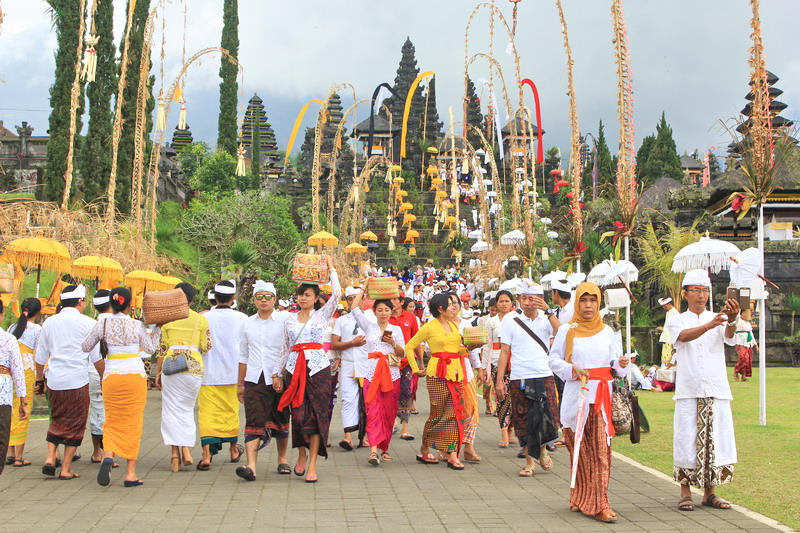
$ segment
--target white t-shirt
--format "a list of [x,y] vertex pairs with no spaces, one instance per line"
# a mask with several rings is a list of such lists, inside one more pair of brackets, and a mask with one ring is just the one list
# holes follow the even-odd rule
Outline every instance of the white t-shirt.
[[509,313],[503,318],[500,328],[500,343],[509,345],[512,355],[512,361],[510,379],[515,380],[546,377],[553,375],[548,364],[548,354],[514,319],[519,318],[529,329],[533,331],[545,346],[549,346],[550,340],[553,335],[553,331],[548,319],[543,313],[539,312],[533,320],[523,314]]

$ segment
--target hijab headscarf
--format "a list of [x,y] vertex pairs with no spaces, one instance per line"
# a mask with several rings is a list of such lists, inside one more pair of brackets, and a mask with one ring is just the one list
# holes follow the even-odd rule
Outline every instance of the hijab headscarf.
[[604,329],[605,325],[602,320],[599,310],[602,304],[602,295],[600,289],[596,284],[589,282],[583,282],[578,287],[576,291],[575,306],[579,306],[582,295],[593,295],[597,297],[598,305],[598,312],[590,319],[585,319],[577,309],[566,337],[566,345],[565,356],[568,363],[572,362],[573,339],[576,337],[590,337],[598,333]]

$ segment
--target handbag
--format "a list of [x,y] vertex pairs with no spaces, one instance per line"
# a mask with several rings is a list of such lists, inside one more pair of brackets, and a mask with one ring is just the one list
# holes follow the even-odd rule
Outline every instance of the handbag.
[[107,317],[103,323],[103,334],[99,342],[99,351],[103,359],[106,359],[109,351],[108,344],[105,338],[106,334]]
[[612,397],[612,421],[614,428],[616,434],[620,435],[628,433],[632,444],[640,443],[641,421],[638,399],[629,384],[629,380],[626,377],[625,384],[619,384],[616,380],[614,381]]
[[[173,355],[169,357],[164,357],[164,360],[162,364],[162,374],[167,375],[172,375],[189,371],[188,370],[188,359],[187,355],[184,351],[175,355],[173,350]],[[199,320],[199,315],[195,322],[195,332],[197,331],[197,327]]]

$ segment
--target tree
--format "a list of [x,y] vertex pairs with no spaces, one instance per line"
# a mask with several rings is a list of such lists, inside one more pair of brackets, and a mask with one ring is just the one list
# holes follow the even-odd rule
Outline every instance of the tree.
[[709,178],[712,183],[722,172],[719,161],[717,157],[713,152],[709,152],[709,166],[710,174]]
[[[141,59],[145,27],[149,12],[151,0],[136,0],[129,39],[128,66],[123,94],[122,114],[122,126],[117,163],[117,179],[115,196],[116,208],[123,213],[131,212],[131,179],[133,171],[133,162],[135,151],[135,132],[136,112],[138,105],[138,89],[140,77]],[[149,95],[145,108],[146,117],[145,138],[148,138],[153,126],[152,114],[155,107],[155,102],[151,92],[155,81],[154,75],[149,77],[147,94]],[[150,143],[145,143],[144,161],[148,162],[151,149]],[[123,31],[123,40],[119,48],[121,53],[124,53],[124,36],[127,29],[127,16],[126,25]],[[151,61],[147,71],[153,66]]]
[[[218,135],[217,142],[218,148],[235,157],[237,153],[237,125],[238,83],[236,78],[238,73],[237,65],[230,62],[228,58],[222,56],[219,74],[222,80],[220,84],[219,116],[218,121]],[[221,47],[229,52],[232,57],[238,58],[239,41],[238,30],[238,0],[224,0],[223,15],[223,27],[221,41]]]
[[636,168],[635,172],[636,178],[639,183],[642,183],[644,178],[644,172],[646,161],[652,150],[656,140],[655,135],[648,135],[642,139],[642,142],[639,149],[636,154]]
[[681,166],[680,157],[677,152],[676,145],[672,135],[672,130],[665,120],[665,114],[662,112],[661,120],[657,126],[656,136],[642,171],[640,182],[646,187],[662,177],[670,177],[681,182],[684,174]]
[[247,190],[250,183],[250,176],[236,176],[237,159],[220,149],[205,160],[197,169],[190,181],[192,188],[203,193],[208,193],[214,195],[222,195],[230,193],[236,190],[242,191]]
[[193,142],[182,149],[177,156],[178,162],[185,177],[191,182],[197,171],[209,156],[209,148],[204,142]]
[[[484,125],[484,118],[480,106],[480,100],[477,95],[476,88],[471,78],[468,78],[467,89],[465,97],[466,123],[479,129],[482,129]],[[470,127],[466,134],[466,138],[475,149],[481,148],[483,145],[479,134]]]
[[[69,151],[71,95],[75,74],[75,68],[77,59],[76,48],[79,42],[80,4],[70,0],[48,0],[56,32],[58,46],[55,57],[55,78],[50,90],[50,99],[51,113],[49,119],[49,135],[44,180],[44,194],[46,199],[52,201],[60,201],[64,192],[65,184],[64,176],[67,165],[67,156]],[[80,132],[82,128],[81,114],[83,106],[79,105],[74,132]],[[77,144],[79,137],[76,133],[72,143]],[[83,88],[78,102],[83,100]],[[73,189],[77,181],[73,180]]]
[[[415,57],[415,47],[408,37],[401,49],[401,59],[394,82],[393,90],[395,94],[386,99],[384,103],[391,112],[393,125],[402,126],[405,102],[412,84],[420,72]],[[420,137],[420,120],[424,113],[424,102],[422,91],[417,88],[412,99],[407,128],[406,143],[407,156],[404,162],[404,170],[412,170],[419,169],[421,162],[421,153],[418,146],[418,141]],[[393,158],[396,162],[400,157],[400,141],[394,143],[393,152]],[[385,116],[385,112],[381,107],[381,114]]]
[[118,79],[115,60],[116,48],[111,37],[113,33],[113,2],[105,1],[97,4],[93,20],[96,35],[100,36],[96,49],[97,64],[95,81],[88,84],[86,91],[89,104],[89,119],[88,130],[81,154],[80,166],[82,178],[84,200],[91,202],[104,197],[107,191],[112,162],[111,145],[110,141],[113,131],[113,114],[111,103],[117,88]]
[[613,196],[616,185],[616,161],[612,156],[605,137],[602,120],[600,120],[598,128],[597,144],[598,170],[598,186],[600,195],[609,195]]

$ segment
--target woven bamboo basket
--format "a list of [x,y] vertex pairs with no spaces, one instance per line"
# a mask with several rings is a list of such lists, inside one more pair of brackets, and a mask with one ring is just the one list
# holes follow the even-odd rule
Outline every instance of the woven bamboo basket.
[[143,315],[146,323],[151,324],[162,325],[177,320],[186,319],[189,315],[189,308],[187,299],[183,291],[179,289],[173,289],[165,291],[148,291],[144,296],[142,306]]

